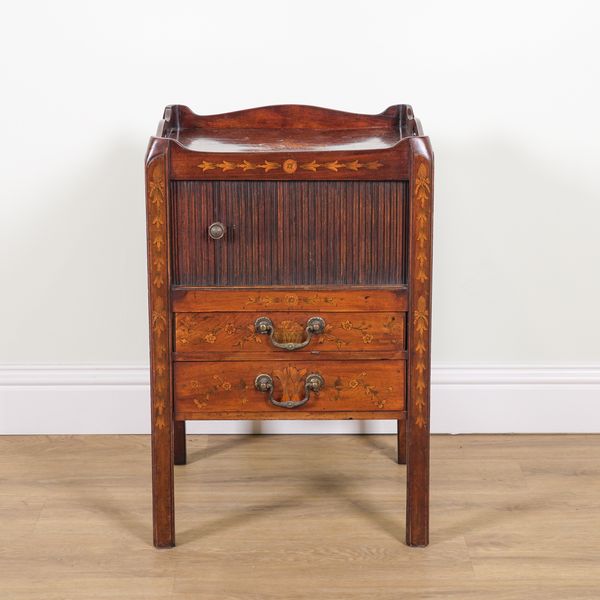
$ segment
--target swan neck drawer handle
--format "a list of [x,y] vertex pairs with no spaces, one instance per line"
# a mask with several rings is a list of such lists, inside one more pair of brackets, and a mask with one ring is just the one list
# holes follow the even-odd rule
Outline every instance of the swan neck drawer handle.
[[292,351],[306,347],[310,342],[313,335],[317,335],[321,334],[325,331],[326,323],[322,317],[315,316],[308,319],[305,329],[306,336],[303,342],[280,342],[276,340],[276,333],[275,328],[271,319],[263,316],[258,318],[255,322],[255,329],[256,333],[261,334],[268,335],[271,343],[274,347],[285,350]]
[[258,375],[255,380],[255,387],[259,392],[268,393],[270,403],[276,406],[284,408],[295,408],[303,405],[307,403],[310,397],[311,392],[317,393],[321,390],[325,383],[323,377],[317,373],[312,373],[306,376],[304,384],[305,395],[301,400],[295,401],[277,401],[274,397],[274,383],[271,375],[262,373]]

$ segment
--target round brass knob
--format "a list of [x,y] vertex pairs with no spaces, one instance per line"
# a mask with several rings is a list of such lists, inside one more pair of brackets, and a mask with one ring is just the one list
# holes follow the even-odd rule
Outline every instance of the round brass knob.
[[217,240],[222,238],[225,234],[225,227],[223,223],[219,222],[215,222],[210,225],[208,229],[209,236],[213,239]]

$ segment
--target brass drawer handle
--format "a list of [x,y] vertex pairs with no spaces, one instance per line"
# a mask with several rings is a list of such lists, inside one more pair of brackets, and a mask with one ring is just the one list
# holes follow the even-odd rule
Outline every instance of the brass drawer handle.
[[326,324],[324,319],[318,316],[309,318],[305,330],[307,338],[303,341],[298,343],[292,342],[278,342],[275,338],[276,333],[275,328],[271,319],[267,317],[259,317],[255,322],[255,333],[268,335],[272,345],[277,348],[291,351],[303,348],[308,345],[311,340],[313,335],[318,335],[324,332]]
[[317,393],[321,390],[325,383],[323,377],[317,373],[312,373],[307,375],[304,384],[305,394],[304,398],[298,401],[278,401],[273,398],[274,388],[273,378],[268,374],[259,374],[255,380],[255,388],[260,392],[269,392],[269,401],[276,406],[286,408],[295,408],[303,405],[308,402],[311,392]]

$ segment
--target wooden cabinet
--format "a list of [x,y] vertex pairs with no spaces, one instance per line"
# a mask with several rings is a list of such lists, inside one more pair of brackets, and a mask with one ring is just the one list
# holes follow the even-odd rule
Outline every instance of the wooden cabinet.
[[408,105],[391,107],[379,115],[363,115],[288,104],[204,117],[183,106],[167,106],[156,137],[151,138],[146,160],[151,367],[154,541],[157,548],[175,545],[174,522],[173,463],[185,464],[185,421],[193,419],[395,419],[398,424],[398,462],[407,464],[407,544],[420,546],[428,544],[430,308],[433,162],[430,145]]

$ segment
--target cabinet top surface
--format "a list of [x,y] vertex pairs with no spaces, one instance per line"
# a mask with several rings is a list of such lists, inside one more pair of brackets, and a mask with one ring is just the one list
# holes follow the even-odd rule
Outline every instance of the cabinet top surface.
[[194,152],[256,153],[291,151],[298,152],[352,150],[368,151],[393,147],[407,137],[422,135],[418,121],[414,117],[411,107],[407,105],[393,106],[376,115],[359,114],[301,105],[279,105],[208,116],[197,115],[185,106],[175,105],[167,107],[158,128],[157,137],[172,139],[185,148]]

